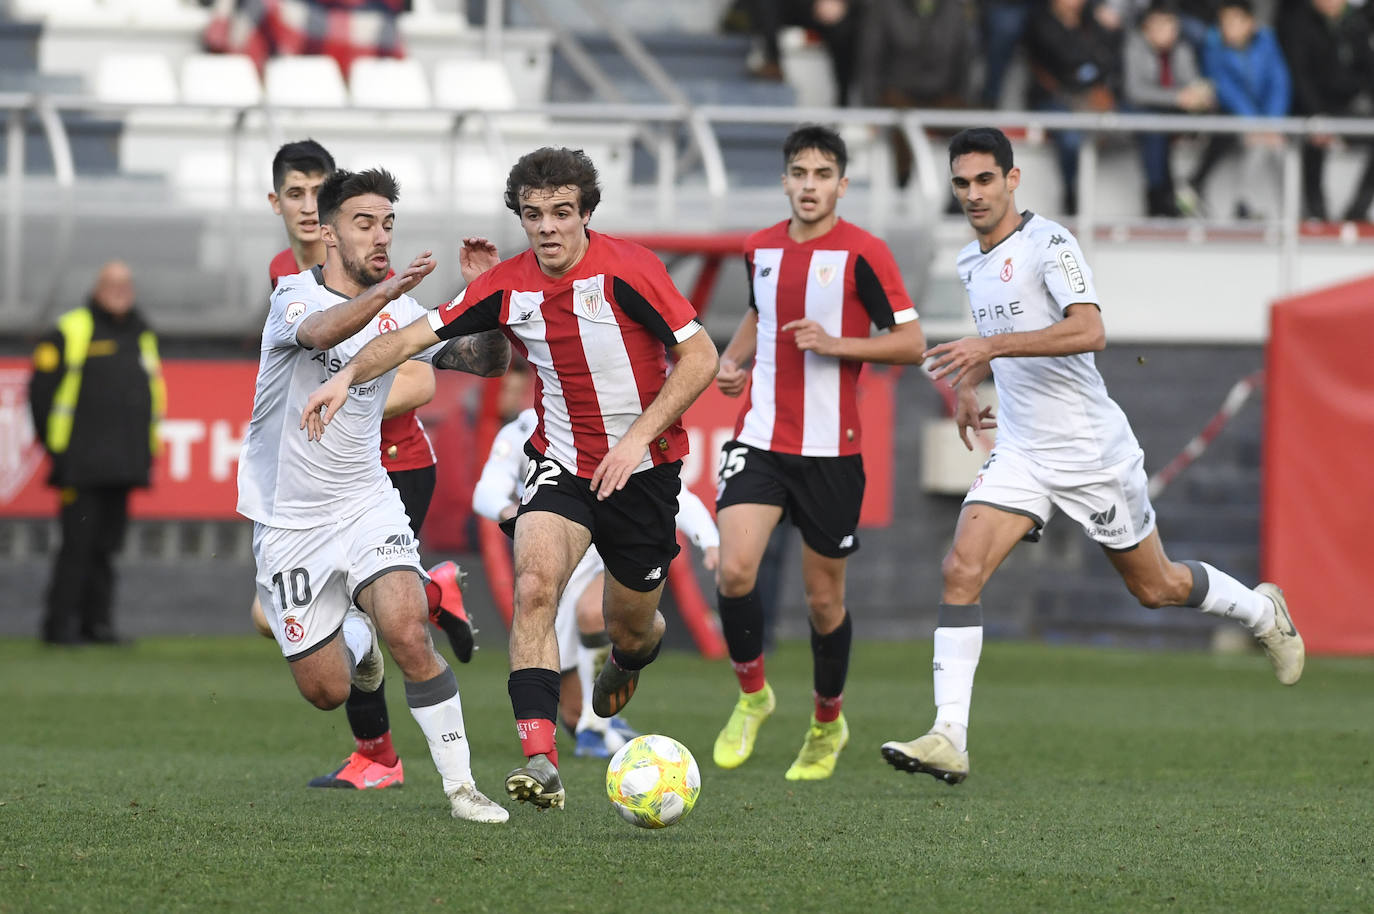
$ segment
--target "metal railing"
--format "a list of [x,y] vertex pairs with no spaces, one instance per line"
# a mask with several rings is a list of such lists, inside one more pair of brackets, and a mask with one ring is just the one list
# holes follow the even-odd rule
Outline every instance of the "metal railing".
[[[677,138],[686,135],[698,151],[702,184],[693,186],[695,204],[704,192],[709,220],[722,225],[732,189],[718,135],[719,126],[737,124],[786,126],[809,121],[863,127],[878,133],[895,128],[903,132],[915,153],[914,179],[900,198],[886,142],[875,140],[870,147],[874,162],[869,179],[869,221],[880,233],[902,209],[908,219],[935,219],[946,195],[947,165],[928,132],[948,132],[976,124],[1041,131],[1076,130],[1095,136],[1157,132],[1195,134],[1277,134],[1285,138],[1277,223],[1280,233],[1280,292],[1290,291],[1299,238],[1301,140],[1313,135],[1374,136],[1374,119],[1306,118],[1245,119],[1223,116],[964,110],[906,110],[855,108],[790,108],[677,104],[552,104],[497,111],[474,108],[431,108],[428,112],[447,118],[448,132],[442,138],[435,131],[387,124],[388,137],[410,132],[435,144],[430,153],[447,156],[447,202],[454,200],[454,169],[462,126],[474,119],[483,125],[482,140],[496,159],[503,158],[503,116],[537,115],[555,122],[614,123],[646,128],[636,134],[656,166],[653,188],[655,217],[665,226],[673,223],[687,188],[687,173],[681,169]],[[86,97],[27,92],[0,93],[0,109],[7,117],[4,238],[0,262],[0,312],[18,312],[25,198],[25,139],[31,119],[37,120],[51,152],[59,195],[58,254],[63,255],[77,214],[72,192],[77,176],[62,113],[118,114],[160,111],[205,111],[230,115],[224,139],[230,151],[228,186],[231,221],[240,210],[237,161],[252,114],[259,114],[273,143],[284,141],[283,127],[298,112],[266,106],[253,107],[114,104]],[[1090,246],[1101,217],[1095,202],[1099,162],[1094,142],[1082,146],[1079,171],[1077,231],[1084,246]],[[323,112],[342,122],[355,119],[358,133],[375,132],[381,116],[398,114],[390,109],[344,108]],[[228,294],[235,297],[238,278],[230,275]],[[230,245],[236,244],[239,232],[230,230]]]

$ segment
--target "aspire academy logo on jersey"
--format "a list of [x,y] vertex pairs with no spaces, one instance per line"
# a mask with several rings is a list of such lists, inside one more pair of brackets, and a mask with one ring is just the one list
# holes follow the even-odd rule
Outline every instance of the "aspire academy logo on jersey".
[[35,434],[27,397],[29,373],[26,369],[0,371],[0,504],[7,503],[22,490],[42,464],[45,453]]

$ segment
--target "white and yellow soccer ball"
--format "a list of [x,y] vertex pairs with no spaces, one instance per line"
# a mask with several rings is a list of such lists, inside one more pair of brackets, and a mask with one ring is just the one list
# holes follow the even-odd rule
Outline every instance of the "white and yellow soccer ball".
[[700,773],[694,757],[683,744],[667,736],[650,734],[639,736],[625,743],[610,760],[606,778],[607,793],[614,807],[626,821],[643,828],[662,828],[676,823],[692,809],[700,793]]

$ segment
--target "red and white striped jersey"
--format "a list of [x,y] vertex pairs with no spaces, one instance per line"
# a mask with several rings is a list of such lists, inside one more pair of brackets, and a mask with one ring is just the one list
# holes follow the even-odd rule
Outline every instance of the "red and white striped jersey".
[[800,244],[788,237],[788,219],[746,238],[745,254],[750,276],[750,304],[757,312],[757,343],[750,386],[736,423],[735,437],[744,444],[777,452],[807,456],[846,456],[860,453],[861,439],[856,387],[863,363],[798,350],[790,333],[779,329],[792,321],[806,318],[817,321],[830,336],[868,337],[871,323],[883,330],[918,318],[891,253],[884,241],[841,219],[826,235]]
[[[676,289],[658,257],[639,244],[589,231],[589,246],[581,261],[562,278],[552,279],[542,272],[532,249],[508,259],[479,276],[456,299],[429,313],[430,325],[442,339],[500,328],[537,372],[535,404],[539,421],[529,441],[536,450],[584,478],[590,478],[603,458],[660,392],[667,374],[666,350],[702,331],[692,304]],[[635,472],[680,459],[688,453],[687,437],[679,418],[647,450]]]

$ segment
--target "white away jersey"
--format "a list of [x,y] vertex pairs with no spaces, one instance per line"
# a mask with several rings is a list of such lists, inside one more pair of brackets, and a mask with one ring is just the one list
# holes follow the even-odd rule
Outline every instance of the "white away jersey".
[[[1139,447],[1123,411],[1109,396],[1091,352],[1066,356],[995,358],[991,363],[998,399],[996,446],[1017,449],[1046,466],[1065,469],[1105,467],[1127,458]],[[1092,277],[1075,237],[1064,226],[1026,211],[1017,230],[985,254],[974,240],[959,253],[956,267],[969,297],[973,317],[980,336],[1040,330],[1063,320],[1066,307],[1076,303],[1099,304]]]
[[[242,448],[238,471],[238,512],[255,521],[279,528],[300,529],[316,528],[350,512],[360,494],[391,484],[379,459],[381,417],[396,371],[350,389],[349,398],[334,416],[321,441],[311,442],[298,424],[309,395],[375,337],[425,316],[426,310],[407,294],[390,303],[359,332],[326,352],[305,348],[296,341],[296,333],[307,316],[350,299],[326,287],[319,267],[282,278],[272,294],[264,330],[251,421]],[[429,362],[440,347],[436,345],[415,357]]]
[[[473,511],[480,515],[499,522],[501,509],[520,500],[524,491],[524,481],[530,461],[524,450],[524,444],[534,432],[538,423],[536,412],[533,408],[525,410],[498,431],[473,495]],[[684,486],[679,491],[677,525],[699,549],[719,546],[719,534],[709,511],[701,501]]]

